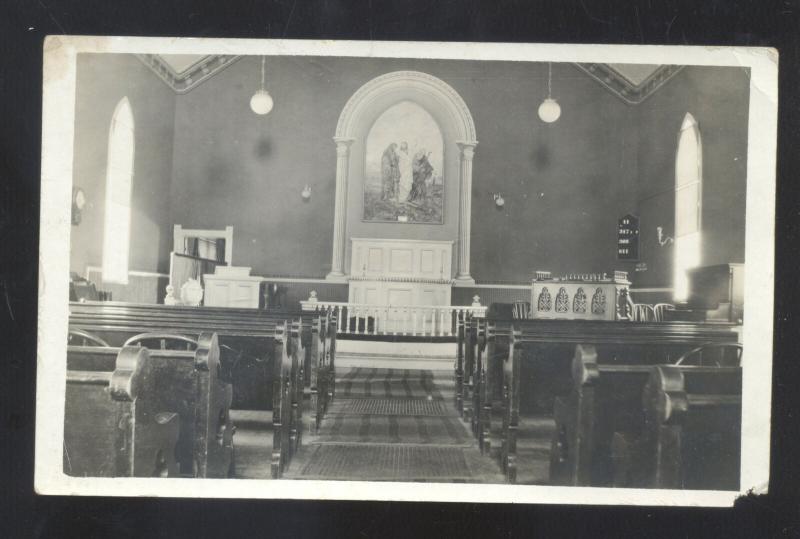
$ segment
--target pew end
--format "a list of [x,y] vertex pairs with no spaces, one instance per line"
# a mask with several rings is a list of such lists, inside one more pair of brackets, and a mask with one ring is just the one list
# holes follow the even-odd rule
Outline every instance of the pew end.
[[716,490],[738,490],[741,452],[741,393],[742,373],[740,367],[670,366],[657,366],[650,376],[643,396],[647,428],[646,439],[650,441],[647,484],[656,488],[705,489]]
[[175,457],[179,433],[179,423],[177,414],[159,409],[151,390],[154,381],[147,349],[132,347],[122,349],[106,348],[105,353],[115,359],[114,370],[77,370],[68,368],[65,399],[65,421],[63,451],[64,474],[89,477],[164,477],[179,475]]

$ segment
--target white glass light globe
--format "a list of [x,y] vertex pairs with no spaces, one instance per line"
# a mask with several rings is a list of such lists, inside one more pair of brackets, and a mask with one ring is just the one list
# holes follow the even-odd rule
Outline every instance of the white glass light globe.
[[250,106],[254,113],[261,115],[269,114],[273,107],[273,100],[269,93],[265,90],[258,90],[252,97],[250,101]]
[[556,100],[551,98],[548,98],[543,101],[538,110],[538,114],[541,120],[547,123],[555,122],[560,117],[561,109]]

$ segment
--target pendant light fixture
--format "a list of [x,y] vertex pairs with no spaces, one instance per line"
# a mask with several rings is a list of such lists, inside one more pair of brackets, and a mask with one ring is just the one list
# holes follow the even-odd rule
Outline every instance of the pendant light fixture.
[[548,94],[546,99],[541,104],[538,110],[538,114],[541,120],[547,123],[552,123],[558,120],[562,111],[556,100],[551,97],[552,75],[551,63],[548,63]]
[[250,106],[254,113],[261,115],[266,115],[273,109],[273,100],[269,93],[265,90],[265,57],[262,55],[261,70],[261,85],[259,90],[255,92],[250,101]]

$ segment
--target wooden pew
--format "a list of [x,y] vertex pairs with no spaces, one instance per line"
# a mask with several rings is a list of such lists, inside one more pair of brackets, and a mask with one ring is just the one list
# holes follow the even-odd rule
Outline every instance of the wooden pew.
[[[205,333],[197,340],[166,334],[145,334],[129,339],[123,349],[135,347],[147,350],[150,365],[149,369],[153,382],[149,390],[159,410],[178,414],[180,429],[176,455],[181,475],[192,477],[222,478],[230,476],[233,469],[233,426],[230,419],[231,385],[219,379],[219,348],[216,335]],[[68,348],[68,367],[86,371],[108,371],[114,368],[114,352],[118,348],[72,347]],[[179,341],[192,346],[194,351],[164,350],[142,347],[158,340]]]
[[223,345],[224,351],[221,358],[221,379],[232,382],[234,390],[245,388],[243,402],[258,409],[272,411],[273,423],[272,477],[279,477],[299,445],[301,432],[299,403],[302,398],[301,370],[298,358],[302,352],[298,330],[290,327],[281,319],[229,316],[228,309],[217,309],[148,305],[135,305],[129,310],[128,304],[104,302],[92,304],[70,304],[70,329],[81,329],[99,336],[112,344],[121,344],[138,334],[165,331],[195,338],[203,331],[215,331],[220,341],[240,347],[237,354],[231,346]]
[[556,425],[550,456],[550,482],[555,485],[588,486],[609,486],[613,481],[615,470],[611,448],[614,435],[640,437],[644,422],[642,393],[653,366],[645,364],[599,364],[596,347],[592,345],[576,345],[572,366],[573,389],[567,397],[555,399],[554,414]]
[[740,486],[742,371],[740,367],[673,366],[658,366],[652,371],[644,392],[645,432],[638,446],[640,450],[639,469],[645,472],[638,481],[628,475],[627,485],[633,479],[635,485],[652,488],[727,490],[738,490]]
[[455,384],[455,406],[461,416],[471,419],[472,377],[474,362],[475,348],[477,344],[477,330],[484,318],[475,316],[471,313],[460,312],[456,320],[457,352],[454,368]]
[[472,316],[467,319],[465,326],[463,379],[461,390],[462,416],[473,425],[474,431],[477,420],[477,415],[474,408],[475,392],[480,371],[476,362],[481,346],[485,345],[486,318]]
[[324,311],[302,311],[298,312],[282,311],[281,314],[292,320],[300,320],[302,325],[302,342],[305,352],[303,365],[305,393],[309,396],[310,406],[314,429],[318,430],[321,421],[335,393],[335,347],[337,326],[335,316],[332,312]]
[[[156,381],[155,389],[165,405],[179,414],[181,421],[181,436],[179,441],[181,472],[192,477],[218,478],[231,477],[234,469],[233,446],[234,427],[230,418],[230,408],[232,400],[232,388],[230,383],[220,378],[220,350],[216,333],[202,333],[197,340],[176,335],[146,333],[127,339],[125,346],[143,346],[149,349]],[[165,341],[184,342],[194,349],[189,351],[165,350],[163,345]],[[154,341],[163,346],[153,346]]]
[[483,454],[489,454],[491,450],[492,424],[493,411],[498,408],[502,408],[504,396],[503,381],[503,362],[507,359],[512,329],[512,320],[488,320],[480,326],[476,337],[477,343],[475,350],[473,368],[473,376],[476,386],[473,396],[473,408],[476,412],[474,415],[473,428]]
[[[538,407],[539,412],[554,409],[556,399],[561,398],[563,404],[574,389],[571,373],[572,360],[578,345],[596,347],[599,364],[625,365],[629,364],[652,365],[671,363],[687,351],[702,344],[735,342],[738,336],[733,326],[724,324],[605,322],[575,320],[515,320],[508,356],[503,362],[502,404],[503,422],[501,450],[501,463],[510,482],[516,482],[517,466],[516,446],[522,403],[529,409]],[[563,439],[564,425],[558,425],[555,433]],[[557,473],[556,481],[564,481]]]
[[[205,307],[170,306],[111,302],[70,303],[70,325],[78,329],[88,324],[97,324],[98,320],[108,324],[118,323],[122,320],[134,320],[145,323],[150,321],[150,327],[156,327],[153,321],[164,319],[173,327],[172,322],[184,322],[191,318],[195,323],[206,322],[205,329],[218,332],[223,350],[223,366],[236,365],[240,368],[229,374],[234,380],[234,408],[269,408],[269,397],[260,394],[257,386],[265,381],[263,374],[257,377],[259,360],[264,361],[263,352],[257,341],[265,326],[272,327],[285,321],[299,320],[303,339],[300,347],[303,351],[299,359],[303,383],[307,381],[308,394],[322,397],[312,409],[315,425],[319,421],[334,394],[336,319],[332,313],[303,311],[299,312]],[[312,386],[311,372],[317,372],[317,388]],[[302,384],[296,382],[294,386],[302,397]],[[311,338],[311,332],[318,327],[318,338]],[[109,327],[100,330],[105,335],[113,328]],[[119,340],[119,336],[110,336],[112,340]]]
[[178,469],[175,454],[179,433],[179,423],[177,414],[160,409],[153,390],[154,379],[147,350],[132,347],[123,349],[105,348],[100,349],[110,362],[113,369],[107,371],[68,365],[66,383],[63,464],[65,474],[73,476],[104,477],[155,477],[178,476]]

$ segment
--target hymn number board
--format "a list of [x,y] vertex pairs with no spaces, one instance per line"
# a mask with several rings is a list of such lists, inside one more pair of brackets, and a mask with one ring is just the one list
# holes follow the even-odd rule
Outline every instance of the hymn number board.
[[638,260],[639,256],[639,218],[635,216],[628,214],[619,219],[618,224],[618,231],[617,252],[619,260]]

